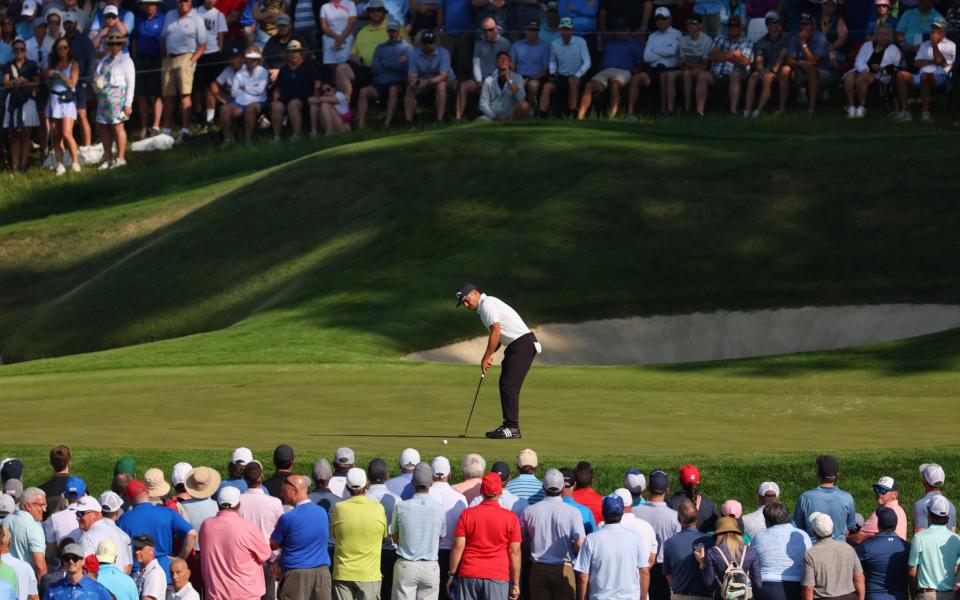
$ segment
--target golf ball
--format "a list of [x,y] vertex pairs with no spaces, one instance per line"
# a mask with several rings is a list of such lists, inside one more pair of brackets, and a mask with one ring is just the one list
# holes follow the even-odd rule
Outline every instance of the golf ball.
[[442,443],[445,445],[449,444],[447,439],[443,439]]

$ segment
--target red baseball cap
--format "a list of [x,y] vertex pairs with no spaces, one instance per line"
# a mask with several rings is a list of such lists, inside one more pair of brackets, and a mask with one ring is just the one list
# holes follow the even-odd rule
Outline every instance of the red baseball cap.
[[127,498],[132,499],[142,494],[150,494],[145,484],[137,479],[129,483],[124,489],[124,493]]
[[483,496],[496,496],[502,494],[502,481],[499,474],[495,472],[488,472],[482,479],[481,492]]
[[84,562],[84,568],[88,573],[97,574],[99,571],[99,563],[95,555],[92,554],[85,557]]
[[691,483],[696,484],[700,484],[701,480],[701,476],[697,467],[693,465],[685,465],[679,468],[679,475],[681,484],[686,484]]

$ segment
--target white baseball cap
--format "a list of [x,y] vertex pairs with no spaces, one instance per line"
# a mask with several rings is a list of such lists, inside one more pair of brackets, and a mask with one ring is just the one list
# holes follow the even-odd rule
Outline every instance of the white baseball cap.
[[108,512],[113,513],[120,511],[123,505],[123,501],[119,495],[112,491],[109,490],[102,493],[99,498],[99,502],[104,510]]
[[102,12],[104,16],[111,15],[116,16],[120,15],[117,7],[113,5],[108,5],[104,7]]
[[4,513],[7,515],[15,512],[17,508],[16,503],[10,495],[6,494],[0,494],[0,513]]
[[346,485],[347,487],[355,490],[364,488],[367,484],[367,479],[366,472],[362,469],[355,467],[350,469],[349,469],[346,475]]
[[538,465],[538,458],[537,453],[533,450],[528,448],[521,451],[517,459],[517,466],[520,467],[530,466],[536,469]]
[[624,488],[619,488],[612,492],[619,497],[623,503],[625,508],[625,512],[629,511],[633,504],[633,499],[631,493],[628,489]]
[[115,545],[111,540],[103,540],[97,546],[95,555],[98,562],[103,563],[115,563],[117,553]]
[[399,463],[401,468],[407,469],[411,469],[421,462],[419,452],[413,448],[407,448],[401,453]]
[[240,505],[241,495],[240,489],[233,486],[227,486],[219,491],[217,500],[218,506],[225,508],[235,508]]
[[919,469],[925,481],[932,486],[942,486],[945,480],[945,473],[942,467],[935,463],[931,463],[927,464],[922,464]]
[[944,495],[937,494],[927,502],[927,510],[932,514],[941,517],[945,517],[949,515],[950,503]]
[[245,465],[251,463],[254,459],[252,451],[248,448],[244,447],[239,447],[232,452],[231,463],[241,463]]
[[771,481],[767,481],[761,483],[758,488],[758,496],[764,496],[771,495],[779,497],[780,495],[780,489],[777,483]]
[[[624,476],[624,488],[628,490],[631,494],[638,494],[643,492],[646,488],[646,479],[644,474],[635,469],[629,469]],[[630,504],[632,506],[632,498]]]
[[812,527],[813,531],[818,538],[825,538],[833,535],[834,526],[832,518],[825,513],[815,512],[809,516],[809,522]]
[[347,447],[340,447],[335,454],[335,463],[339,465],[355,464],[355,456],[353,450]]
[[25,0],[22,5],[21,16],[30,16],[34,15],[37,9],[37,3],[33,0]]
[[434,477],[444,477],[450,475],[452,469],[449,460],[443,456],[437,456],[432,460],[431,465]]
[[174,465],[171,475],[171,483],[175,486],[184,484],[187,474],[194,468],[189,463],[183,462],[179,462]]
[[80,498],[78,502],[70,507],[73,510],[79,512],[102,512],[101,504],[91,496],[85,495]]
[[668,8],[663,6],[659,6],[655,11],[655,17],[663,17],[670,18],[671,14]]

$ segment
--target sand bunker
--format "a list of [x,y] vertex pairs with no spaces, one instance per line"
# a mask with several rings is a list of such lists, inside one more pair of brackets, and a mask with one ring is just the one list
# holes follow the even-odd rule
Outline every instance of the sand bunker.
[[[960,306],[932,304],[883,304],[871,305],[796,308],[750,311],[722,311],[674,316],[656,316],[569,323],[542,324],[534,329],[544,349],[536,362],[551,365],[638,365],[708,361],[844,348],[918,336],[960,327]],[[405,356],[410,360],[455,363],[477,363],[485,348],[486,336]],[[502,351],[497,353],[497,363],[502,356]]]

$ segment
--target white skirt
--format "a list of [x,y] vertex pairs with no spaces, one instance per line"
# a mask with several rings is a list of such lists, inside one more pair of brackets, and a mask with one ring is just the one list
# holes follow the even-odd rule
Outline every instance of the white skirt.
[[[36,103],[34,99],[29,99],[22,107],[22,125],[25,127],[38,127],[40,124]],[[4,114],[4,119],[3,124],[4,128],[11,128],[14,121],[14,115],[9,111],[9,107],[11,98],[8,95],[7,102],[7,109]]]

